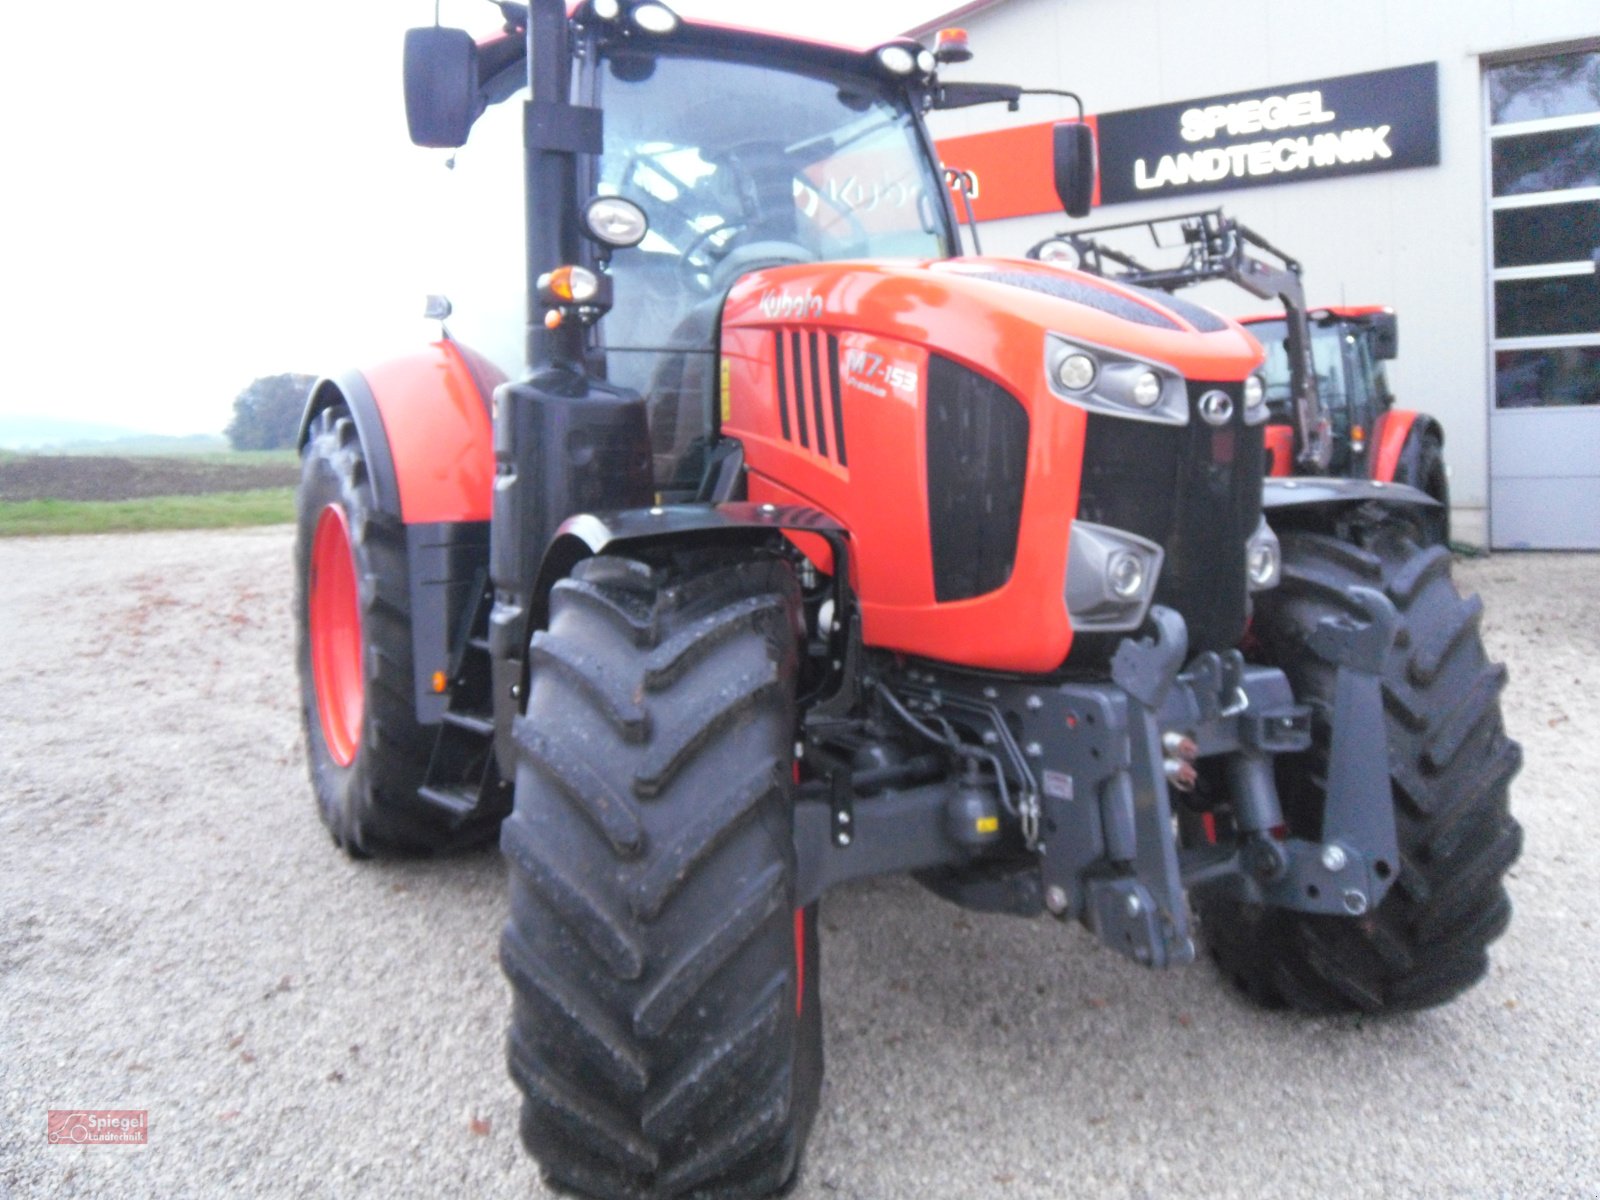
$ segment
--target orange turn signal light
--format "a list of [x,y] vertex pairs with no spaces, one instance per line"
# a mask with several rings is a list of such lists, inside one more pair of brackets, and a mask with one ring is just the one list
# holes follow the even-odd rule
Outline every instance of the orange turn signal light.
[[431,684],[433,692],[437,694],[445,692],[447,688],[448,681],[446,673],[442,671],[434,671],[431,677]]

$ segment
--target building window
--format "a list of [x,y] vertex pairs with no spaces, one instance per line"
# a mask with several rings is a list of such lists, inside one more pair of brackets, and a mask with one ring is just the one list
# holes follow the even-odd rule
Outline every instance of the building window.
[[1593,48],[1486,66],[1492,231],[1493,329],[1495,404],[1499,409],[1600,405],[1600,280],[1595,276],[1600,256],[1600,48]]

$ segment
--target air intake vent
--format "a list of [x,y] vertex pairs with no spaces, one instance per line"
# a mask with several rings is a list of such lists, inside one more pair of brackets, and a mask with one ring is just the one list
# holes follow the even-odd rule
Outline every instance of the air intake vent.
[[780,329],[774,332],[774,359],[776,367],[781,434],[786,439],[842,466],[848,466],[843,420],[838,341],[834,335],[812,331]]
[[1029,421],[1025,408],[999,385],[947,359],[931,355],[928,372],[926,444],[928,499],[936,600],[943,602],[965,599],[993,591],[1010,580],[1016,553],[1028,449]]

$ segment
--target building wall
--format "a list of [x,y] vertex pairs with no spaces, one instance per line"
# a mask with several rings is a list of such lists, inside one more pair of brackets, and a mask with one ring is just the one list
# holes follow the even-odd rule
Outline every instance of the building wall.
[[[1457,538],[1485,545],[1488,485],[1489,307],[1482,61],[1483,57],[1594,38],[1600,31],[1600,14],[1591,0],[1346,0],[1336,5],[1257,0],[1006,0],[965,17],[975,60],[944,71],[949,79],[994,80],[1075,89],[1089,112],[1107,112],[1430,61],[1439,63],[1441,165],[1333,180],[1298,182],[1108,206],[1080,225],[1220,206],[1302,261],[1311,304],[1388,303],[1400,314],[1401,357],[1388,368],[1400,405],[1433,413],[1444,423]],[[1015,115],[996,105],[932,115],[936,138],[1072,115],[1066,100],[1026,97]],[[987,222],[981,229],[987,253],[1019,253],[1047,234],[1070,225],[1060,214]],[[1234,314],[1261,310],[1261,302],[1223,283],[1192,291],[1192,298]]]

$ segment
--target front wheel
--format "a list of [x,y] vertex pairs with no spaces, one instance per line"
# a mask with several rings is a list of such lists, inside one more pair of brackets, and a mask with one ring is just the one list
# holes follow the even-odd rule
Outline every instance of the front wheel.
[[1408,525],[1381,524],[1356,533],[1354,543],[1321,533],[1290,532],[1283,537],[1283,583],[1261,597],[1252,632],[1262,659],[1285,670],[1299,699],[1313,707],[1313,745],[1309,753],[1279,758],[1278,785],[1290,833],[1319,841],[1336,671],[1307,645],[1308,634],[1327,616],[1351,613],[1346,597],[1352,585],[1381,589],[1402,617],[1398,635],[1383,669],[1387,746],[1392,791],[1371,801],[1394,806],[1401,858],[1401,871],[1380,905],[1361,919],[1305,914],[1213,897],[1197,904],[1206,939],[1219,966],[1246,994],[1264,1005],[1317,1012],[1409,1010],[1444,1003],[1477,982],[1487,970],[1487,947],[1507,926],[1511,910],[1502,879],[1521,849],[1521,829],[1508,810],[1508,785],[1521,763],[1520,747],[1505,735],[1499,704],[1505,669],[1488,661],[1479,636],[1480,601],[1459,596],[1450,580],[1450,554],[1443,546],[1417,547]]
[[815,912],[796,909],[792,809],[794,722],[801,607],[793,570],[782,559],[702,555],[653,564],[604,556],[585,561],[551,593],[549,628],[531,641],[529,703],[515,730],[519,756],[514,811],[501,830],[511,878],[511,913],[502,938],[502,961],[515,993],[509,1045],[509,1070],[523,1093],[522,1138],[553,1185],[601,1198],[756,1197],[778,1190],[792,1178],[817,1102],[822,1068]]

